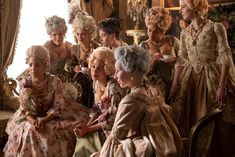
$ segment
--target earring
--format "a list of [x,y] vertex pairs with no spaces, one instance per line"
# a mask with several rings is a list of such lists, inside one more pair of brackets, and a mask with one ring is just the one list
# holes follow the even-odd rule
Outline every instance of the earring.
[[134,79],[134,77],[132,75],[130,79],[132,82]]

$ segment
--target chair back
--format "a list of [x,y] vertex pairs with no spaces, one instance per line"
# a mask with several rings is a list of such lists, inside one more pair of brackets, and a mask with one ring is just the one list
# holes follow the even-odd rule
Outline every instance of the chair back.
[[208,157],[212,155],[216,147],[215,136],[218,133],[216,133],[218,130],[218,120],[223,110],[218,108],[214,110],[213,111],[202,118],[194,124],[190,132],[189,139],[189,157]]

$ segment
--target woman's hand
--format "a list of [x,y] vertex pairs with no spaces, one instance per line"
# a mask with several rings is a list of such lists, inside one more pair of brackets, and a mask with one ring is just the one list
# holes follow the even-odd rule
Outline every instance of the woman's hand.
[[218,105],[220,108],[223,107],[223,102],[225,99],[226,92],[224,87],[220,86],[219,86],[216,92],[216,101]]
[[89,127],[84,123],[78,123],[73,130],[75,135],[75,136],[79,137],[83,137],[84,136],[88,133],[89,133]]
[[98,117],[98,121],[101,122],[107,119],[107,118],[109,114],[109,110],[108,109]]

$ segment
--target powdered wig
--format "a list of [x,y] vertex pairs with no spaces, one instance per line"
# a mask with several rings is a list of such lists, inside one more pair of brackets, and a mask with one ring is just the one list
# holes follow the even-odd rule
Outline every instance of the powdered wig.
[[43,46],[35,45],[30,47],[29,47],[26,52],[26,64],[28,64],[28,62],[31,57],[35,57],[41,60],[44,65],[46,65],[46,67],[48,67],[50,62],[50,58],[49,53]]
[[169,11],[167,9],[157,6],[155,7],[150,8],[146,15],[145,20],[146,26],[149,26],[147,25],[153,24],[157,26],[158,28],[164,32],[166,32],[169,28],[172,22],[172,16],[171,16]]
[[96,58],[97,59],[98,59],[104,62],[104,68],[106,75],[111,76],[114,74],[115,70],[115,62],[114,55],[113,51],[109,48],[105,47],[98,47],[98,48],[94,50],[89,59],[89,65],[88,65],[91,70],[92,65]]
[[146,74],[149,70],[150,66],[150,57],[148,51],[138,46],[133,45],[131,46],[127,46],[119,47],[115,49],[115,57],[116,61],[120,63],[123,68],[126,72],[136,72],[140,74],[142,76]]
[[64,35],[67,31],[67,28],[66,23],[64,19],[55,15],[54,16],[47,18],[46,21],[45,25],[47,33],[49,34],[47,35],[50,35],[52,31],[57,30],[58,30],[64,33]]
[[180,5],[186,4],[187,6],[199,14],[199,15],[204,16],[206,13],[207,15],[209,5],[208,4],[208,0],[180,0]]
[[86,12],[82,11],[79,5],[75,1],[71,1],[68,6],[69,18],[69,23],[73,25],[72,26],[75,32],[78,28],[83,29],[84,29],[88,32],[87,33],[91,34],[91,38],[92,40],[96,38],[97,34],[97,28],[96,23],[93,17],[88,15]]

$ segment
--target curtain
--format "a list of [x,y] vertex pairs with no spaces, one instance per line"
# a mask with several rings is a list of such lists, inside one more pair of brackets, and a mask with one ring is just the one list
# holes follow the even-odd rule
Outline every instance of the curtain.
[[0,12],[1,16],[0,23],[1,23],[0,28],[1,26],[0,43],[0,60],[1,58],[0,65],[0,85],[1,83],[0,90],[0,109],[4,108],[3,107],[3,101],[5,98],[6,92],[4,88],[4,84],[7,80],[7,74],[6,72],[9,65],[11,65],[11,64],[13,60],[17,37],[19,30],[19,23],[22,0],[1,0],[1,8]]

